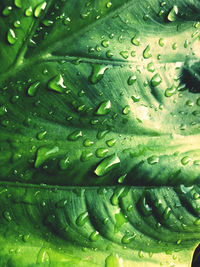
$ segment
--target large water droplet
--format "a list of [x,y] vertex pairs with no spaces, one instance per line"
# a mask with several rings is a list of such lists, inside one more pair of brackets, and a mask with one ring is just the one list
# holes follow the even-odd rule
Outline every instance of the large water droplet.
[[46,147],[42,147],[37,150],[37,152],[35,162],[34,164],[35,168],[39,168],[45,161],[53,156],[54,156],[58,153],[59,149],[57,146],[56,146],[51,149],[50,149]]
[[88,212],[84,212],[80,214],[76,220],[76,224],[81,227],[81,226],[85,226],[84,225],[88,220],[89,216],[88,218]]
[[101,103],[96,112],[96,115],[105,115],[109,113],[111,109],[111,104],[110,100],[106,101],[105,101]]
[[128,83],[127,81],[128,85],[132,85],[136,82],[137,78],[135,75],[130,76],[128,79]]
[[157,73],[152,77],[151,82],[152,86],[155,87],[159,85],[162,81],[162,80],[161,76]]
[[66,87],[64,83],[64,79],[63,79],[62,75],[58,74],[60,75],[55,76],[54,78],[50,80],[48,84],[48,88],[52,90],[60,93],[64,93],[66,91]]
[[113,155],[112,155],[106,158],[98,164],[98,165],[94,172],[96,175],[100,177],[100,176],[104,176],[105,175],[112,170],[118,166],[119,166],[120,162],[120,160],[116,154],[115,154]]
[[99,237],[100,236],[98,231],[93,231],[89,237],[89,239],[93,242],[97,241]]
[[111,254],[106,258],[105,263],[105,267],[121,267],[125,266],[123,264],[123,259],[118,256],[119,255],[112,253],[114,254]]
[[32,97],[35,96],[38,86],[39,88],[40,82],[38,81],[36,82],[31,85],[30,86],[27,91],[28,95]]
[[9,44],[14,45],[16,43],[17,39],[16,35],[13,29],[9,29],[7,35],[7,39]]
[[152,56],[150,52],[150,45],[147,45],[147,46],[143,52],[143,57],[146,59],[151,58],[149,57],[153,57]]
[[40,4],[36,6],[34,13],[34,15],[37,19],[38,18],[43,10],[45,10],[47,3],[45,2],[41,3]]
[[169,12],[167,17],[168,21],[172,22],[175,21],[176,21],[178,12],[178,8],[175,4],[173,7]]
[[82,131],[80,130],[76,130],[78,131],[75,131],[68,135],[67,139],[70,141],[75,141],[79,139],[81,136],[82,138]]
[[107,148],[98,148],[95,153],[98,158],[102,158],[106,156],[109,151]]
[[92,64],[92,74],[90,78],[91,83],[94,84],[98,83],[103,77],[105,72],[108,68],[108,66],[97,64]]

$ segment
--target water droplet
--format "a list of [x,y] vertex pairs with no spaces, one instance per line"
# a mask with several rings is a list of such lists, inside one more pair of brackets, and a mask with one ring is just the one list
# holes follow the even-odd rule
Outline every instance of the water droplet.
[[187,106],[192,107],[194,106],[194,102],[190,100],[187,100],[186,103]]
[[88,139],[85,139],[83,143],[84,146],[87,147],[91,147],[94,143],[94,142]]
[[191,160],[192,159],[188,156],[186,156],[181,159],[181,163],[184,165],[187,165]]
[[127,223],[127,216],[125,216],[122,212],[118,210],[116,214],[115,215],[116,224],[115,225],[114,232],[116,233],[118,232],[120,227],[124,224]]
[[135,75],[133,75],[129,77],[127,83],[129,84],[127,85],[132,85],[136,82],[137,78]]
[[89,219],[88,212],[84,212],[80,214],[76,220],[77,227],[78,226],[80,226],[81,227],[85,225],[85,224],[88,220]]
[[66,87],[64,83],[64,79],[63,79],[62,75],[59,74],[49,81],[48,86],[49,89],[60,93],[64,93],[66,91]]
[[3,212],[3,216],[9,223],[12,219],[9,211],[8,212],[7,210]]
[[140,44],[140,39],[136,34],[131,40],[132,44],[136,46],[139,46]]
[[100,236],[98,231],[94,231],[90,234],[89,239],[93,242],[94,242],[98,240],[99,236]]
[[123,259],[118,256],[119,255],[112,253],[114,254],[111,254],[106,258],[105,263],[105,267],[121,267],[125,266],[123,264]]
[[139,251],[138,254],[139,258],[144,258],[144,252],[143,251]]
[[22,0],[14,0],[14,3],[16,7],[21,8],[22,8]]
[[118,187],[114,192],[110,200],[112,205],[117,206],[119,204],[119,200],[122,195],[124,191],[124,187]]
[[106,56],[109,58],[113,57],[113,54],[111,50],[109,50],[106,52]]
[[147,45],[147,46],[143,52],[143,56],[145,59],[149,59],[151,56],[152,58],[152,56],[150,52],[150,45]]
[[45,9],[47,5],[47,3],[46,2],[42,2],[44,3],[39,3],[41,4],[37,5],[34,11],[34,15],[37,19],[38,18],[43,10],[45,10]]
[[4,8],[2,12],[2,15],[7,16],[9,16],[10,15],[12,10],[12,6],[8,6]]
[[151,82],[152,86],[155,87],[159,85],[162,81],[162,79],[160,75],[160,74],[157,73],[152,77]]
[[123,175],[118,178],[118,183],[123,183],[125,179],[127,174]]
[[170,97],[177,93],[177,89],[174,85],[170,88],[167,88],[165,91],[165,95],[166,97]]
[[127,105],[123,108],[122,112],[124,115],[128,115],[129,114],[131,110],[130,111],[130,107],[131,106]]
[[81,159],[80,157],[81,161],[85,162],[91,159],[93,155],[93,153],[91,152],[83,151],[81,155]]
[[163,213],[163,219],[165,220],[169,219],[169,218],[171,214],[171,208],[170,207],[166,207]]
[[192,112],[193,115],[197,117],[200,117],[200,111],[195,110],[195,111]]
[[95,153],[98,158],[102,158],[106,156],[109,151],[107,148],[98,148]]
[[112,2],[107,2],[106,7],[109,8],[112,6]]
[[197,103],[198,106],[200,106],[200,98],[198,98],[196,103]]
[[45,267],[46,266],[49,267],[50,262],[50,258],[48,252],[43,248],[41,248],[37,256],[37,259],[36,264],[46,263]]
[[109,47],[109,43],[111,43],[107,40],[103,40],[101,43],[101,45],[105,48]]
[[7,39],[9,44],[14,45],[16,43],[17,39],[17,38],[13,29],[9,29],[8,33],[7,34]]
[[175,50],[177,49],[177,43],[173,43],[172,45],[172,49]]
[[97,135],[97,139],[101,140],[102,139],[109,133],[109,130],[106,130],[102,131],[98,131]]
[[159,40],[159,46],[163,47],[164,45],[164,40],[165,39],[161,38]]
[[41,131],[43,132],[39,132],[37,135],[37,139],[40,140],[44,139],[45,135],[46,137],[47,131]]
[[150,157],[147,159],[147,160],[150,165],[154,165],[158,163],[159,161],[159,157],[158,157],[154,155]]
[[40,82],[38,81],[34,83],[30,85],[30,86],[27,91],[29,97],[30,95],[31,97],[35,96],[37,90],[40,84]]
[[169,12],[167,17],[168,21],[172,22],[175,21],[176,21],[178,12],[178,8],[175,4],[173,7]]
[[59,165],[60,169],[64,171],[65,170],[69,167],[69,157],[66,156],[66,157],[62,159],[59,161]]
[[123,236],[121,242],[124,244],[128,244],[135,239],[136,235],[135,234],[131,235],[129,234],[127,234]]
[[31,6],[25,10],[25,16],[29,17],[32,16],[33,11]]
[[128,51],[122,51],[119,53],[124,59],[128,59],[129,55],[128,56]]
[[18,20],[16,20],[13,24],[15,28],[19,28],[21,26],[21,22]]
[[107,175],[106,174],[120,165],[120,160],[116,154],[109,156],[99,163],[97,167],[94,171],[95,174],[100,177],[101,176]]
[[96,112],[96,115],[105,115],[109,113],[111,109],[111,104],[110,100],[109,100],[102,102],[98,108]]
[[106,143],[109,147],[113,147],[115,144],[117,140],[113,138],[111,139],[106,141]]
[[90,78],[90,82],[93,84],[95,84],[99,82],[103,77],[105,72],[108,68],[108,66],[106,66],[98,64],[92,64],[92,74]]
[[147,202],[147,200],[145,196],[142,196],[140,199],[138,204],[140,209],[141,209],[142,212],[144,216],[150,216],[152,213],[152,209]]
[[200,226],[200,219],[196,219],[193,224],[196,226]]
[[150,72],[154,72],[155,70],[154,64],[151,62],[147,65],[147,70]]
[[66,203],[67,205],[67,200],[66,199],[63,199],[59,200],[56,204],[57,209],[58,208],[62,208],[65,207]]
[[1,107],[0,105],[0,116],[2,116],[7,112],[7,108],[6,107],[2,105]]
[[200,165],[200,160],[195,160],[194,163],[194,165]]
[[68,17],[64,19],[63,22],[64,25],[68,25],[71,21],[72,20]]
[[82,131],[80,130],[76,130],[78,131],[75,131],[68,135],[67,139],[70,141],[77,141],[81,136],[82,138]]
[[46,147],[42,147],[37,150],[37,152],[35,162],[34,164],[35,168],[39,168],[45,161],[53,156],[54,156],[58,153],[59,149],[57,146],[56,146],[51,149],[50,149]]
[[131,97],[134,103],[135,102],[139,102],[140,100],[140,96],[133,95],[132,97],[131,95]]

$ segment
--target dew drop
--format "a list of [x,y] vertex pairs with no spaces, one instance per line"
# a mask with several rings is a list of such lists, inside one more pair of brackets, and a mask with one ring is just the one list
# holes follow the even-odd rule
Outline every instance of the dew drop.
[[114,192],[110,200],[112,205],[117,206],[119,204],[119,200],[122,195],[124,191],[124,187],[118,187]]
[[166,207],[163,213],[163,219],[165,220],[169,219],[169,218],[171,214],[171,208],[167,207]]
[[178,8],[175,4],[173,7],[169,12],[167,17],[168,21],[172,22],[175,21],[176,21],[178,12]]
[[200,98],[198,98],[196,103],[197,103],[198,106],[200,106]]
[[88,139],[85,139],[83,143],[84,146],[87,147],[91,147],[94,143],[94,142]]
[[7,39],[9,44],[14,45],[16,43],[17,39],[16,35],[13,29],[9,29],[8,33],[7,34]]
[[129,84],[127,85],[132,85],[136,82],[137,78],[135,75],[133,75],[129,77],[127,83]]
[[152,58],[152,56],[150,52],[150,45],[147,45],[147,46],[143,52],[143,56],[145,59],[149,59],[151,56]]
[[98,158],[102,158],[106,156],[109,151],[107,148],[98,148],[95,153]]
[[29,17],[32,16],[33,11],[31,6],[25,10],[25,16]]
[[64,79],[63,79],[62,75],[59,74],[49,81],[48,86],[49,89],[57,92],[62,93],[66,92],[66,87],[64,83]]
[[2,116],[7,113],[7,108],[3,105],[1,106],[0,107],[0,116]]
[[42,262],[42,264],[46,263],[46,265],[44,265],[48,267],[50,263],[50,257],[47,251],[43,248],[41,248],[37,256],[37,259],[36,264],[41,264]]
[[165,95],[166,97],[170,97],[177,93],[177,89],[174,85],[170,88],[167,88],[165,91]]
[[122,112],[124,115],[128,115],[129,114],[131,110],[130,111],[130,107],[131,106],[127,105],[123,108]]
[[88,161],[92,158],[93,154],[92,152],[83,151],[81,155],[81,158],[80,158],[82,162],[84,162]]
[[117,140],[113,138],[111,139],[106,141],[106,143],[109,147],[113,147],[115,144]]
[[182,165],[187,165],[191,160],[192,159],[188,156],[186,156],[182,158],[181,161]]
[[56,203],[56,207],[59,208],[64,208],[67,203],[67,200],[66,199],[62,199],[60,200]]
[[109,100],[102,102],[98,108],[96,112],[96,115],[105,115],[109,113],[111,109],[111,104],[110,100]]
[[41,131],[43,132],[39,132],[37,135],[37,139],[40,140],[44,139],[45,135],[46,137],[47,131]]
[[90,235],[89,237],[90,241],[94,242],[98,240],[99,236],[100,236],[98,231],[93,231]]
[[162,38],[160,38],[158,44],[159,42],[159,46],[162,47],[164,46],[164,39]]
[[139,46],[140,44],[140,39],[137,35],[135,36],[131,39],[132,44],[136,46]]
[[21,22],[18,20],[16,20],[13,24],[15,28],[19,28],[21,26]]
[[109,58],[113,57],[113,54],[111,50],[108,50],[106,53],[107,58]]
[[37,150],[37,152],[35,162],[34,164],[35,168],[39,168],[45,161],[53,156],[54,156],[58,153],[59,149],[57,146],[56,146],[51,149],[50,149],[46,147],[42,147]]
[[2,12],[2,15],[7,16],[9,16],[10,15],[12,10],[12,6],[8,6],[4,8]]
[[112,2],[107,2],[106,7],[109,8],[112,6]]
[[85,224],[88,220],[89,219],[88,212],[84,212],[80,214],[76,220],[76,222],[77,226],[81,227],[85,225]]
[[31,85],[30,86],[27,91],[29,97],[30,96],[32,97],[35,96],[37,90],[40,84],[40,82],[38,81],[36,82]]
[[161,76],[157,73],[152,77],[151,82],[152,86],[155,87],[159,85],[162,81],[162,80]]
[[121,267],[125,266],[123,264],[123,259],[118,256],[119,255],[112,253],[114,254],[111,254],[106,258],[105,263],[105,267]]
[[129,55],[128,56],[128,51],[122,51],[119,53],[124,59],[128,59]]
[[150,72],[154,72],[155,70],[154,64],[151,62],[147,65],[147,70]]
[[99,163],[97,167],[94,171],[95,174],[100,177],[105,175],[120,165],[120,160],[116,154],[109,156]]
[[140,199],[138,204],[140,209],[142,212],[144,216],[150,216],[152,213],[152,209],[147,202],[145,195],[144,197],[143,195]]
[[78,131],[75,131],[68,135],[67,139],[70,141],[77,141],[81,136],[82,138],[82,131],[80,130],[76,130]]
[[38,18],[43,10],[45,10],[45,9],[47,5],[47,3],[46,2],[42,2],[44,3],[39,3],[41,4],[37,5],[34,11],[34,15],[37,19]]
[[133,95],[132,97],[131,95],[131,97],[134,103],[135,102],[139,102],[141,98],[140,97],[140,96]]
[[92,74],[90,78],[90,82],[93,84],[97,84],[103,77],[105,72],[108,68],[108,66],[106,66],[98,64],[92,64]]
[[22,8],[22,0],[14,0],[14,3],[16,7],[21,8]]
[[62,159],[59,161],[59,165],[60,169],[64,171],[65,170],[69,167],[69,157],[66,156],[66,157]]
[[135,239],[136,235],[135,234],[131,235],[129,234],[127,234],[123,236],[121,242],[124,244],[128,244]]
[[8,212],[7,210],[3,212],[3,216],[9,223],[12,219],[9,211]]
[[103,40],[101,43],[101,45],[105,48],[109,47],[109,43],[111,43],[107,40]]

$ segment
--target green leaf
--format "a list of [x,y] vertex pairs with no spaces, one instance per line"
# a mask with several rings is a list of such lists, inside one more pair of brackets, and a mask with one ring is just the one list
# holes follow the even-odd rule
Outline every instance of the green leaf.
[[0,59],[2,63],[0,67],[0,175],[1,186],[0,195],[1,220],[0,235],[1,243],[0,266],[148,266],[186,266],[190,264],[193,250],[200,240],[200,218],[199,198],[200,170],[200,126],[199,122],[200,110],[200,55],[199,51],[200,39],[199,31],[200,5],[199,0],[166,1],[150,0],[144,1],[134,0],[115,0],[111,2],[104,0],[83,1],[77,0],[43,0],[11,1],[2,0],[0,11]]

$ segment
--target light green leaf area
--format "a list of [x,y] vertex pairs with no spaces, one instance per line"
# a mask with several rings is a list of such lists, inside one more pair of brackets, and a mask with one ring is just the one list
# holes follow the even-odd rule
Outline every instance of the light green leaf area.
[[159,1],[155,0],[90,0],[48,0],[2,0],[0,10],[0,182],[0,208],[1,212],[0,229],[0,266],[102,266],[109,267],[148,266],[191,266],[192,254],[200,239],[200,70],[200,4],[198,0]]

